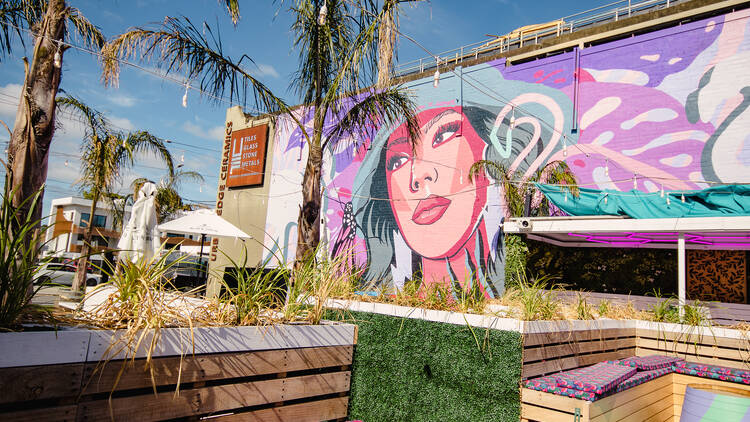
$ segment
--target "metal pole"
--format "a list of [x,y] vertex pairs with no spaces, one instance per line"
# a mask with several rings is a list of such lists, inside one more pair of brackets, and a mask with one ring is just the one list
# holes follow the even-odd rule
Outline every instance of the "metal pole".
[[678,238],[678,299],[680,320],[684,315],[684,310],[683,306],[685,305],[686,297],[686,269],[685,238],[684,233],[679,233]]

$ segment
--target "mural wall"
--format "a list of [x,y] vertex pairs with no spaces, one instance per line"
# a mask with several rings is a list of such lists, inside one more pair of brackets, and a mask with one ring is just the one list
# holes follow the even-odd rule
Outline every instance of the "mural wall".
[[[373,127],[370,134],[359,135],[358,148],[343,140],[326,153],[324,175],[323,242],[332,254],[347,253],[353,264],[367,266],[366,280],[399,288],[417,272],[428,283],[457,283],[463,286],[477,279],[486,295],[497,296],[503,292],[503,251],[500,227],[505,211],[499,185],[489,177],[467,178],[470,165],[481,158],[495,161],[528,176],[552,160],[566,160],[583,186],[626,191],[635,188],[647,192],[702,189],[713,183],[750,182],[750,55],[750,13],[746,10],[509,67],[501,60],[443,73],[436,89],[431,78],[409,83],[420,107],[421,138],[415,152],[406,144],[404,127]],[[287,260],[293,260],[302,173],[307,154],[300,132],[282,118],[277,128],[265,244],[271,250],[281,250]]]

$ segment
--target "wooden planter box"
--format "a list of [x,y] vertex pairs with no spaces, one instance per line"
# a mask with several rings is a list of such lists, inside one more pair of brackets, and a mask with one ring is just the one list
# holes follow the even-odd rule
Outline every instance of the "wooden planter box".
[[[344,419],[347,415],[353,348],[356,338],[356,326],[347,324],[283,325],[265,327],[245,327],[197,328],[193,330],[194,350],[190,329],[163,329],[153,355],[155,393],[150,373],[145,367],[145,350],[138,350],[135,361],[123,360],[125,355],[121,353],[102,366],[101,361],[109,346],[120,333],[109,331],[72,330],[48,332],[0,333],[0,420],[26,421],[123,420],[153,421],[180,418],[198,419],[209,415],[224,420],[318,421]],[[115,380],[119,377],[118,386],[113,390]]]

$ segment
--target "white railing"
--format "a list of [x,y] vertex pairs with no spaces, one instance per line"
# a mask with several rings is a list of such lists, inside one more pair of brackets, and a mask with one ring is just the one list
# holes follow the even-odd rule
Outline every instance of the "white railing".
[[540,40],[558,36],[605,23],[615,21],[651,10],[666,8],[681,2],[683,0],[645,0],[641,1],[627,0],[622,0],[564,17],[539,30],[525,31],[516,31],[489,41],[481,41],[437,54],[437,57],[426,57],[394,65],[393,76],[402,76],[414,73],[420,73],[435,67],[438,59],[441,65],[452,63],[459,63],[468,59],[473,59],[490,52],[502,52],[532,44],[537,44]]

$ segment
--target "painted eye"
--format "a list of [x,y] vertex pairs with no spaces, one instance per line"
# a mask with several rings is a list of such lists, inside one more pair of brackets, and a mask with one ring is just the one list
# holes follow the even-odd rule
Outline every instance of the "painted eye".
[[455,121],[444,125],[440,127],[436,133],[431,146],[435,147],[441,144],[450,139],[455,135],[459,128],[459,121]]
[[405,155],[392,155],[388,160],[386,164],[387,171],[393,171],[403,166],[409,159],[409,157]]

